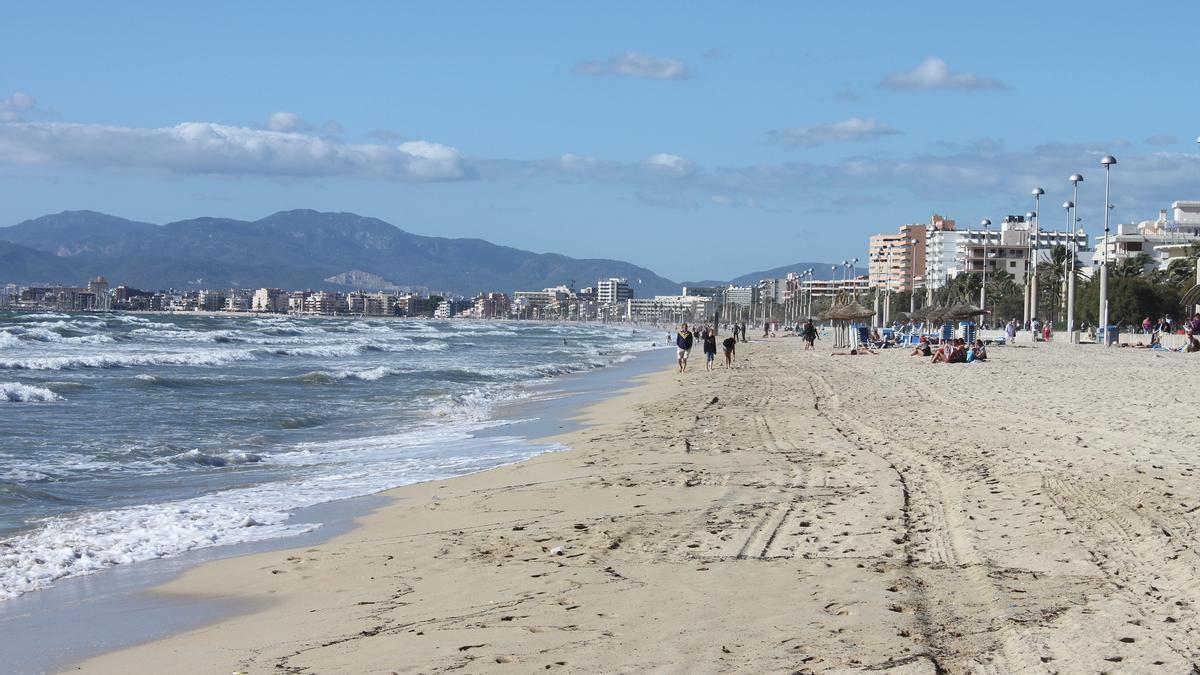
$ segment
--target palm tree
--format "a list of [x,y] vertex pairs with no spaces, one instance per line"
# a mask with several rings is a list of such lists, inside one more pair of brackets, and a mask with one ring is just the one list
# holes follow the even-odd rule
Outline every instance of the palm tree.
[[1154,260],[1151,255],[1143,251],[1132,257],[1122,260],[1112,267],[1112,272],[1113,276],[1123,278],[1144,276],[1154,265]]

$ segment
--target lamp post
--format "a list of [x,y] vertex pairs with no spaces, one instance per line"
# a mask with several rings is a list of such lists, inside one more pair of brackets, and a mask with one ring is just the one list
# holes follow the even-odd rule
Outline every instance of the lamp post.
[[[1063,261],[1064,267],[1064,286],[1066,286],[1066,328],[1068,332],[1068,339],[1070,343],[1074,343],[1074,300],[1073,296],[1074,286],[1071,276],[1071,270],[1070,259]],[[1075,206],[1074,201],[1067,201],[1062,204],[1065,211],[1067,233],[1072,232],[1071,227],[1071,218],[1072,210]],[[1064,244],[1064,249],[1069,251],[1071,255],[1075,254],[1073,248],[1069,249]]]
[[982,326],[986,311],[986,298],[987,270],[989,261],[988,256],[988,245],[990,237],[990,227],[991,223],[990,219],[985,218],[980,222],[984,229],[984,256],[981,287],[980,292],[980,307],[982,311],[980,317],[980,325]]
[[[1023,323],[1028,324],[1030,320],[1030,283],[1029,267],[1030,263],[1027,255],[1025,267],[1026,277],[1023,281],[1025,296],[1023,302]],[[1033,224],[1035,217],[1034,212],[1030,211],[1025,214],[1026,218],[1028,239],[1027,244],[1031,245]]]
[[[919,242],[915,238],[907,240],[910,251],[909,255],[910,257],[910,305],[909,312],[910,316],[909,321],[911,321],[911,315],[915,310],[915,294],[916,286],[915,282],[916,262],[916,247]],[[924,270],[922,270],[923,276],[924,279]]]
[[1071,252],[1067,284],[1068,289],[1067,308],[1067,326],[1069,341],[1074,344],[1078,342],[1075,326],[1075,297],[1077,245],[1077,224],[1079,220],[1077,215],[1078,193],[1078,184],[1084,180],[1081,174],[1076,173],[1071,175],[1068,180],[1073,184],[1073,195],[1072,206],[1075,214],[1073,218],[1069,217],[1069,235],[1071,239]]
[[[1038,244],[1040,244],[1038,228],[1042,225],[1042,197],[1047,192],[1039,187],[1035,187],[1032,191],[1033,199],[1033,231],[1030,238],[1030,273],[1026,274],[1028,283],[1030,287],[1030,330],[1033,330],[1033,319],[1038,318]],[[1037,341],[1037,335],[1033,335],[1033,340]]]
[[1109,212],[1112,208],[1110,201],[1110,167],[1118,162],[1112,155],[1105,155],[1100,162],[1105,169],[1105,198],[1104,221],[1104,253],[1100,277],[1100,296],[1099,319],[1103,331],[1105,345],[1111,344],[1108,332],[1108,292],[1107,283],[1108,279],[1109,245]]

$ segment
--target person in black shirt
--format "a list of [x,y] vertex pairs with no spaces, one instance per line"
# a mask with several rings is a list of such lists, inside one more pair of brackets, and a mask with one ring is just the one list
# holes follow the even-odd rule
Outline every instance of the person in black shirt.
[[706,370],[711,371],[713,367],[716,351],[716,338],[715,334],[706,330],[702,341],[704,354],[706,359]]
[[736,340],[734,337],[727,337],[722,343],[726,367],[730,367],[732,363],[732,358],[735,352]]

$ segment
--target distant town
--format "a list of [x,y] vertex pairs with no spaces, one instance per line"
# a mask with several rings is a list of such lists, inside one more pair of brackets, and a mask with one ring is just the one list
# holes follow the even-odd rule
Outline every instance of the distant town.
[[[755,284],[681,288],[679,294],[638,298],[626,278],[611,277],[577,289],[573,281],[540,290],[484,291],[472,297],[425,291],[352,291],[222,288],[218,289],[146,290],[124,285],[111,286],[103,275],[83,286],[10,284],[0,287],[0,309],[34,311],[216,312],[288,315],[580,321],[655,323],[750,321],[754,323],[791,322],[815,315],[839,294],[876,298],[877,323],[886,323],[917,306],[932,303],[936,294],[966,276],[981,276],[984,284],[1007,282],[1028,288],[1031,269],[1064,264],[1053,259],[1054,251],[1074,250],[1080,267],[1077,273],[1086,278],[1106,257],[1110,265],[1130,264],[1146,272],[1169,270],[1173,262],[1193,259],[1200,244],[1200,201],[1176,201],[1155,220],[1116,225],[1109,237],[1097,236],[1094,248],[1082,228],[1039,226],[1032,213],[1008,216],[994,225],[986,220],[976,228],[958,228],[955,221],[934,213],[928,223],[902,224],[896,232],[870,236],[867,249],[867,275],[859,274],[858,258],[831,263],[824,269],[795,270],[780,278],[762,279]],[[1045,307],[1030,304],[1028,291],[1023,306],[988,307],[1030,316],[1046,312]],[[1051,309],[1062,299],[1049,298]]]

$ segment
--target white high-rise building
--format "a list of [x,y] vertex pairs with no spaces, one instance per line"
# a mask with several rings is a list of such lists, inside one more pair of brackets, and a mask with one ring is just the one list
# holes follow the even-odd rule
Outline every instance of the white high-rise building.
[[275,288],[260,288],[255,291],[252,298],[251,309],[255,312],[286,312],[288,309],[288,296],[283,290]]
[[598,303],[602,306],[608,306],[622,304],[634,297],[633,291],[626,278],[610,278],[606,280],[601,280],[597,282],[597,297]]
[[88,292],[94,294],[95,298],[93,308],[100,311],[107,311],[111,309],[111,298],[108,291],[109,285],[104,276],[98,276],[97,278],[89,282],[87,288]]

